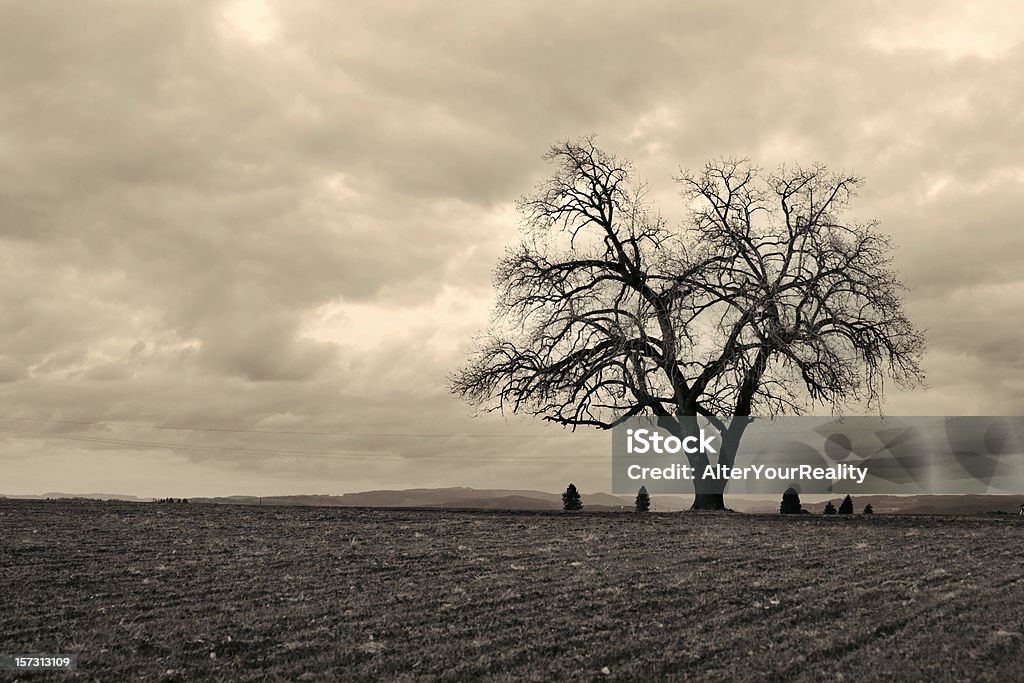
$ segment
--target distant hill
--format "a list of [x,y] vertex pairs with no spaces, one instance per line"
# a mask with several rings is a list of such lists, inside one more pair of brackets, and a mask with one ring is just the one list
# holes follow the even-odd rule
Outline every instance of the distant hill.
[[[865,505],[871,503],[874,513],[885,514],[928,514],[951,515],[971,515],[1003,512],[1016,514],[1024,500],[1024,495],[996,495],[973,494],[969,495],[919,495],[905,496],[883,495],[862,495],[853,497],[855,514],[861,513]],[[838,495],[816,502],[803,502],[802,506],[811,513],[822,513],[828,499],[838,506],[845,496]],[[778,502],[763,501],[751,507],[748,511],[765,513],[778,512]]]
[[133,502],[152,502],[154,499],[150,497],[139,497],[123,494],[91,493],[87,494],[58,492],[50,492],[38,495],[18,495],[0,494],[0,498],[37,500],[54,499],[78,499],[101,500],[117,500]]
[[561,502],[557,502],[523,495],[511,495],[492,498],[484,498],[464,499],[431,506],[445,508],[499,509],[512,510],[549,510],[561,508]]
[[[334,506],[347,507],[429,507],[499,509],[561,509],[561,494],[532,490],[479,489],[463,487],[452,488],[391,490],[381,490],[344,494],[339,496],[325,495],[303,495],[262,497],[240,496],[205,498],[189,498],[194,503],[239,504],[288,505]],[[593,509],[601,508],[618,509],[624,506],[632,506],[632,500],[605,493],[583,493],[584,505]]]
[[[1024,495],[938,495],[904,496],[881,495],[875,496],[862,496],[854,498],[854,509],[858,514],[868,502],[876,513],[905,514],[940,514],[957,515],[980,514],[999,512],[1008,512],[1017,513],[1020,505],[1024,502]],[[823,509],[824,503],[805,507],[817,513]],[[837,505],[844,496],[839,496],[834,499]]]

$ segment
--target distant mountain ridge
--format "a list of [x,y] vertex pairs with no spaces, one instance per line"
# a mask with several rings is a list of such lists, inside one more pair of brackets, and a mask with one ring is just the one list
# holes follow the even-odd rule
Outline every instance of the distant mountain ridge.
[[[948,494],[899,496],[878,494],[853,496],[854,512],[859,515],[869,502],[875,514],[914,514],[965,515],[1003,513],[1016,514],[1024,500],[1024,495],[986,494]],[[803,502],[802,507],[813,514],[822,513],[828,500],[838,507],[846,494],[838,494],[827,499],[817,500],[813,502]],[[754,513],[770,513],[779,511],[779,502],[765,501],[756,501],[744,511]],[[725,501],[729,504],[728,495]]]
[[[560,509],[562,505],[561,494],[532,490],[478,489],[463,487],[431,489],[378,490],[338,495],[302,495],[262,497],[240,496],[205,498],[189,498],[193,502],[228,504],[299,505],[314,505],[348,507],[424,507],[506,509]],[[615,509],[632,505],[632,501],[625,498],[599,492],[584,495],[585,507]]]
[[92,493],[85,494],[81,493],[49,492],[37,495],[31,494],[18,495],[4,494],[0,493],[0,498],[40,500],[51,499],[78,499],[101,500],[118,500],[132,502],[151,502],[155,499],[151,497],[140,497],[124,494]]
[[[1024,501],[1024,495],[995,495],[973,494],[971,495],[931,495],[909,496],[879,495],[854,497],[854,509],[856,513],[861,513],[865,505],[871,503],[874,513],[903,514],[923,514],[956,515],[996,513],[1003,512],[1017,514],[1020,506]],[[825,502],[803,506],[813,512],[822,512]],[[839,495],[832,500],[837,506],[844,496]]]

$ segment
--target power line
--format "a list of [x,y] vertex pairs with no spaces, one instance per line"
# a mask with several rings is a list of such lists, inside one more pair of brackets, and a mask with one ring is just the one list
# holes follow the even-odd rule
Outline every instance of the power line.
[[[75,436],[38,432],[29,432],[4,428],[0,428],[0,432],[42,439],[55,439],[112,445],[129,446],[137,448],[161,448],[173,450],[185,450],[205,452],[227,452],[272,455],[289,455],[336,458],[399,459],[410,461],[423,460],[480,461],[494,461],[503,457],[518,460],[541,460],[549,462],[558,456],[520,455],[496,456],[491,457],[476,455],[459,456],[448,454],[407,456],[389,453],[362,453],[276,449],[261,449],[245,447],[221,446],[159,442],[136,440]],[[605,459],[611,455],[587,455],[584,457]]]
[[539,434],[518,434],[426,433],[349,432],[269,430],[254,429],[166,426],[54,419],[32,418],[9,416],[0,416],[0,419],[34,422],[131,429],[142,429],[228,433],[245,433],[291,435],[319,436],[362,437],[380,438],[385,437],[439,438],[537,438],[543,439],[552,438],[601,438],[606,436],[607,432],[603,434],[586,434],[580,433],[543,435]]

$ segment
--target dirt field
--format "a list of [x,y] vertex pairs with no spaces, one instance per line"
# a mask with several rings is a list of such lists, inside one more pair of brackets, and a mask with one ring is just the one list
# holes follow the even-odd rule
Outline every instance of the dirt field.
[[0,653],[79,653],[79,671],[45,677],[109,680],[410,679],[634,679],[643,676],[713,680],[1024,680],[1024,523],[1017,517],[797,517],[679,513],[658,515],[477,512],[14,501],[0,501]]

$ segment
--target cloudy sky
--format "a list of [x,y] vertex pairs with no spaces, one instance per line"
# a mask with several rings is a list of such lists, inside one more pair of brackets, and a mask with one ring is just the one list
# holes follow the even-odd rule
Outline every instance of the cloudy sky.
[[473,333],[487,325],[492,265],[519,230],[513,203],[549,171],[540,157],[554,141],[595,132],[602,147],[631,159],[669,218],[683,217],[672,175],[723,154],[749,157],[761,165],[819,161],[868,179],[853,210],[895,236],[911,317],[927,331],[929,390],[890,396],[885,411],[894,415],[1024,414],[1024,229],[1024,14],[1017,3],[913,2],[344,2],[257,0],[200,3],[88,0],[0,3],[0,493],[115,492],[145,495],[332,493],[379,488],[456,485],[560,489],[572,479],[585,491],[610,488],[609,437],[592,431],[574,435],[518,417],[481,417],[445,393],[445,376],[463,361]]

